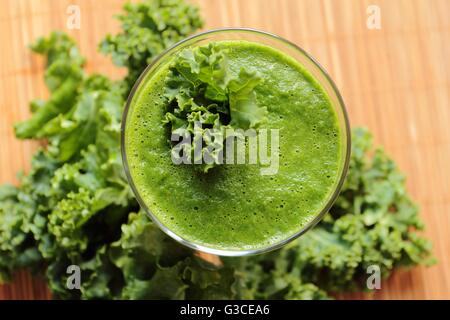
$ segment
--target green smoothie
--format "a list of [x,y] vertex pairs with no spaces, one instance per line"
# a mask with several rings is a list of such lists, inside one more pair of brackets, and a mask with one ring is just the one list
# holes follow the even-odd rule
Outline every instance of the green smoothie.
[[[261,81],[252,89],[256,104],[266,110],[265,118],[260,127],[279,130],[279,165],[277,173],[272,175],[261,175],[260,164],[229,165],[221,163],[206,171],[198,170],[194,165],[174,164],[171,157],[170,126],[163,122],[171,108],[167,95],[167,79],[174,56],[167,58],[157,72],[147,74],[141,82],[130,104],[124,136],[124,143],[130,176],[141,199],[159,222],[176,235],[192,243],[217,250],[256,250],[269,247],[296,234],[316,217],[322,211],[335,190],[342,173],[342,137],[344,129],[339,126],[338,117],[325,91],[303,66],[295,60],[278,50],[258,43],[236,40],[215,42],[216,47],[225,50],[228,71],[237,77],[243,67],[247,73],[257,74]],[[221,120],[233,123],[233,112],[229,120]]]

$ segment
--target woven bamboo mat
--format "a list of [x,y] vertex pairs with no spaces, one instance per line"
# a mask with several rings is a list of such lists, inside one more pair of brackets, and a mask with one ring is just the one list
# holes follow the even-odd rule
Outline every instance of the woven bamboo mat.
[[[348,298],[404,299],[409,298],[450,298],[450,141],[450,1],[444,0],[360,0],[192,0],[201,6],[207,28],[242,26],[263,29],[283,36],[301,46],[315,57],[329,72],[341,91],[348,108],[352,125],[365,125],[374,133],[376,142],[382,144],[408,176],[408,188],[422,209],[422,215],[427,227],[425,234],[434,242],[434,252],[440,263],[430,268],[419,267],[408,271],[399,271],[382,285],[382,289],[373,294],[354,294],[341,296]],[[13,136],[12,123],[28,117],[28,102],[33,98],[47,96],[42,78],[43,62],[31,54],[25,47],[33,40],[55,29],[66,30],[67,8],[70,3],[81,7],[81,30],[68,30],[80,44],[82,53],[88,57],[87,69],[118,77],[122,72],[113,67],[109,61],[96,52],[96,45],[106,32],[115,32],[119,24],[111,16],[120,11],[121,1],[113,0],[92,1],[82,0],[2,0],[0,4],[0,183],[10,182],[16,183],[15,173],[22,169],[28,170],[30,158],[36,148],[37,143],[17,141]],[[21,299],[46,298],[50,297],[43,281],[20,271],[13,284],[0,286],[0,299],[17,298]],[[377,4],[381,11],[381,29],[368,29],[366,23],[368,16],[366,11],[369,4]]]

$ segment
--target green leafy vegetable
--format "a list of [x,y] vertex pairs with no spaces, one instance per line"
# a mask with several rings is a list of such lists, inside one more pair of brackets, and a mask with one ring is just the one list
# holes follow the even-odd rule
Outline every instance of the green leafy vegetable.
[[52,94],[49,100],[45,102],[41,101],[35,101],[31,103],[31,109],[34,113],[32,118],[15,126],[17,138],[29,138],[36,137],[40,138],[46,136],[41,132],[42,127],[59,114],[67,111],[73,106],[79,85],[84,74],[82,69],[85,59],[81,57],[77,48],[73,40],[63,33],[55,32],[47,39],[40,39],[36,44],[31,47],[34,52],[47,55],[47,69],[45,75],[45,81],[49,90]]
[[[254,257],[225,259],[222,266],[211,265],[163,234],[139,209],[125,178],[120,157],[120,121],[127,90],[123,90],[153,56],[175,40],[195,30],[200,25],[197,10],[179,0],[165,1],[161,0],[126,6],[127,15],[122,17],[124,33],[105,41],[117,61],[127,65],[131,69],[125,84],[113,82],[101,75],[86,75],[82,69],[84,59],[79,54],[74,42],[64,34],[54,33],[48,38],[41,39],[32,47],[47,59],[45,79],[51,95],[47,101],[36,100],[31,103],[32,118],[15,126],[19,138],[47,139],[49,147],[39,150],[33,158],[30,173],[21,176],[19,187],[5,185],[0,187],[0,281],[8,281],[15,270],[23,267],[39,273],[45,268],[49,286],[55,298],[112,299],[228,299],[330,299],[330,292],[364,288],[367,265],[378,264],[384,276],[388,276],[394,268],[432,262],[429,243],[414,231],[422,228],[417,208],[408,196],[402,176],[393,162],[380,150],[372,150],[370,134],[364,129],[354,130],[351,165],[346,183],[336,203],[322,222],[298,240],[275,252]],[[184,84],[179,87],[174,84],[169,92],[178,109],[167,119],[175,128],[190,124],[183,107],[214,124],[229,114],[220,102],[229,102],[231,117],[243,122],[238,126],[255,125],[253,99],[247,94],[257,82],[256,76],[243,72],[231,80],[223,76],[221,68],[210,68],[223,60],[218,54],[215,62],[192,59],[192,52],[185,52],[185,66],[173,80]],[[78,265],[82,271],[81,290],[66,289],[67,266]],[[184,83],[184,75],[198,79],[204,98],[202,102],[190,100],[192,91],[199,88]],[[203,72],[202,67],[209,67],[210,72]],[[233,112],[241,113],[235,118]]]
[[204,25],[199,13],[198,8],[188,4],[183,0],[148,0],[137,3],[127,3],[124,8],[125,13],[118,16],[122,26],[122,32],[114,36],[108,35],[100,44],[100,49],[103,53],[111,54],[113,62],[118,66],[127,67],[128,71],[128,75],[125,82],[127,87],[131,88],[139,76],[156,55],[160,54],[164,50],[187,37],[195,32]]
[[175,156],[179,156],[180,151],[188,155],[189,163],[195,163],[198,158],[205,159],[205,154],[212,159],[199,165],[203,172],[208,172],[214,165],[222,163],[219,159],[221,152],[225,149],[226,129],[247,129],[255,127],[266,120],[267,109],[257,105],[255,94],[253,89],[261,82],[261,78],[255,73],[251,73],[242,68],[238,74],[234,74],[228,67],[227,60],[227,50],[212,45],[182,50],[170,65],[170,72],[166,79],[166,97],[169,103],[169,109],[162,123],[171,125],[172,135],[176,134],[190,140],[192,144],[182,144],[183,149],[175,150]]

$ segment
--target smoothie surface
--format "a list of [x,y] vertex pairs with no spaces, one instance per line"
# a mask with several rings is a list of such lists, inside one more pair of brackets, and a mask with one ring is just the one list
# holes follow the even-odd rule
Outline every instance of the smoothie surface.
[[343,128],[339,127],[337,115],[325,92],[314,78],[294,59],[275,49],[261,44],[238,40],[216,42],[216,44],[227,49],[228,64],[233,72],[238,72],[243,65],[248,70],[257,72],[264,80],[254,89],[257,103],[267,108],[267,120],[264,125],[264,129],[279,129],[279,169],[275,175],[261,175],[260,165],[218,165],[206,173],[195,170],[192,165],[174,165],[171,158],[170,134],[162,122],[169,106],[165,96],[165,79],[169,70],[170,59],[155,73],[150,73],[143,79],[130,104],[125,131],[125,148],[129,171],[140,197],[159,222],[178,236],[198,245],[220,250],[256,250],[271,246],[296,234],[317,216],[327,204],[339,181],[342,169],[342,147],[341,138]]

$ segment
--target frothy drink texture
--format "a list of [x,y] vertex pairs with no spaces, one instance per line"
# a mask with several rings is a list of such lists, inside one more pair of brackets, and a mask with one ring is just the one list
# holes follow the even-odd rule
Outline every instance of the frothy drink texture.
[[256,72],[263,79],[253,90],[257,105],[267,108],[266,120],[262,126],[266,131],[275,130],[279,133],[279,161],[276,174],[266,175],[261,174],[262,164],[229,165],[225,163],[214,167],[205,173],[188,164],[175,165],[171,158],[170,129],[162,123],[170,105],[165,96],[167,76],[172,57],[168,57],[157,73],[149,73],[142,81],[131,102],[125,132],[125,145],[130,174],[137,190],[145,204],[159,221],[175,234],[193,243],[220,250],[248,250],[263,249],[290,237],[298,232],[321,212],[335,189],[340,176],[342,147],[341,138],[343,128],[339,127],[337,115],[327,95],[318,83],[297,61],[278,50],[258,43],[237,40],[217,42],[217,46],[227,50],[227,63],[230,70],[237,73],[244,67],[250,72]]

